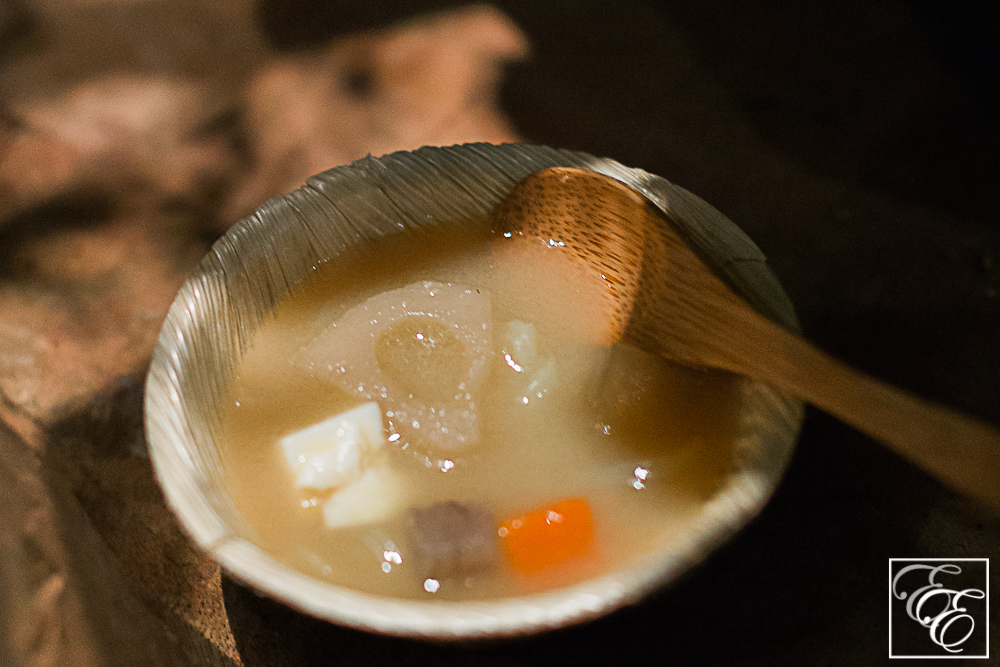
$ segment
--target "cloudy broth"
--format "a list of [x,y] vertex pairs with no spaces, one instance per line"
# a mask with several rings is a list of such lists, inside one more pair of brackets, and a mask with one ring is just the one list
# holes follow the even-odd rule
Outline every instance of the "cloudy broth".
[[[426,233],[388,238],[322,267],[288,297],[255,334],[250,347],[236,369],[222,417],[225,435],[222,451],[229,491],[260,547],[296,570],[332,583],[380,595],[424,599],[488,599],[541,591],[629,567],[656,545],[683,531],[731,470],[734,430],[740,403],[740,380],[730,375],[672,365],[618,343],[609,347],[603,322],[608,317],[605,285],[563,250],[535,240],[497,237],[477,227],[467,232]],[[462,392],[474,385],[473,398],[452,404],[445,418],[412,396],[425,388],[396,381],[404,396],[382,400],[380,381],[353,377],[390,364],[394,350],[377,331],[367,337],[340,332],[333,324],[374,321],[361,306],[386,293],[403,302],[418,293],[425,299],[449,298],[487,313],[486,327],[464,322],[460,330],[475,332],[451,357],[473,369],[460,377]],[[322,510],[333,492],[298,487],[280,444],[285,437],[371,401],[379,402],[386,440],[365,464],[385,470],[394,504],[374,521],[330,528]],[[569,498],[584,499],[592,515],[593,537],[582,552],[528,573],[512,565],[503,548],[504,521]],[[498,542],[495,556],[472,568],[458,567],[442,576],[429,572],[414,541],[414,509],[440,505],[449,500],[483,509]],[[414,318],[418,329],[450,316]],[[382,346],[363,360],[365,339]],[[325,343],[338,341],[354,350],[348,354]]]

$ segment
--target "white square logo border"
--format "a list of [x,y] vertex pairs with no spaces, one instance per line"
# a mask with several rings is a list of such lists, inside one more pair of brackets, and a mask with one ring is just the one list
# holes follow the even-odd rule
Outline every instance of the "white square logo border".
[[[989,558],[889,558],[889,659],[989,659],[989,633],[990,629]],[[893,609],[908,597],[907,612],[915,614],[905,618],[906,622],[923,625],[927,630],[932,641],[942,647],[942,655],[894,655]],[[951,623],[969,619],[973,625],[982,622],[985,633],[985,647],[984,654],[975,655],[965,654],[958,647],[964,640],[949,642],[945,635],[950,628]],[[964,589],[960,591],[948,589],[944,583],[935,580],[936,576],[960,573],[960,563],[985,563],[985,576],[984,589]],[[976,619],[965,613],[968,609],[960,606],[962,597],[984,599],[985,618]],[[922,603],[941,595],[947,599],[947,604],[935,617],[925,616],[919,619]],[[902,574],[912,574],[917,579],[923,573],[924,585],[913,590],[904,590],[905,586],[899,582]],[[906,564],[901,566],[894,572],[894,564]],[[951,647],[956,652],[951,652],[944,645]],[[971,629],[965,639],[972,634]]]

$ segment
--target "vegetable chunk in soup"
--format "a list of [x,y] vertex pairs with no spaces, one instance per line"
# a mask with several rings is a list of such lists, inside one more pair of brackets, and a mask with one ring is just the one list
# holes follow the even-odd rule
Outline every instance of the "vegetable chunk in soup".
[[612,338],[610,293],[603,278],[553,241],[492,232],[472,224],[467,231],[430,232],[385,239],[322,267],[278,307],[272,318],[261,327],[236,370],[223,419],[227,436],[222,448],[230,493],[263,549],[306,574],[374,594],[408,598],[487,599],[544,591],[625,568],[679,536],[729,473],[742,381],[728,374],[673,366]]
[[479,440],[476,399],[486,373],[491,340],[489,295],[482,290],[432,281],[419,281],[402,288],[384,292],[351,309],[321,333],[304,351],[303,358],[307,368],[360,399],[377,401],[382,407],[390,429],[443,449],[463,449]]

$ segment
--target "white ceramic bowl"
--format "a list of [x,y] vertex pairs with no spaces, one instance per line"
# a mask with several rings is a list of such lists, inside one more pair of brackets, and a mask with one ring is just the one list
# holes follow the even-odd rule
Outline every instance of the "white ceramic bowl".
[[320,581],[287,567],[254,544],[251,531],[227,493],[216,441],[220,408],[233,369],[265,315],[319,264],[334,260],[353,244],[415,228],[483,217],[525,176],[550,166],[583,167],[612,176],[642,192],[674,221],[690,245],[734,289],[765,315],[788,327],[796,327],[792,307],[757,248],[735,225],[700,199],[659,177],[590,155],[535,146],[470,144],[369,158],[316,175],[297,191],[268,201],[253,215],[235,225],[219,240],[181,289],[162,327],[146,386],[146,426],[151,457],[167,500],[191,538],[230,573],[258,590],[315,617],[379,633],[444,640],[512,636],[538,632],[596,617],[636,600],[697,564],[759,512],[781,477],[792,452],[802,418],[802,404],[760,384],[748,382],[734,452],[735,469],[679,542],[654,550],[632,568],[541,594],[483,602],[416,601],[376,597]]

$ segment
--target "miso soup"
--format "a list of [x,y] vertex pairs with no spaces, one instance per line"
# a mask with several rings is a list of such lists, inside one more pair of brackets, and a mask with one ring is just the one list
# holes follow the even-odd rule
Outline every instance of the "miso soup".
[[629,567],[667,537],[681,534],[731,471],[734,432],[740,404],[741,380],[729,374],[675,366],[611,338],[607,284],[555,242],[497,235],[475,224],[466,231],[427,232],[386,239],[321,267],[288,297],[260,328],[235,373],[223,418],[225,437],[222,449],[229,490],[261,548],[302,573],[373,594],[413,599],[489,599],[543,591]]

